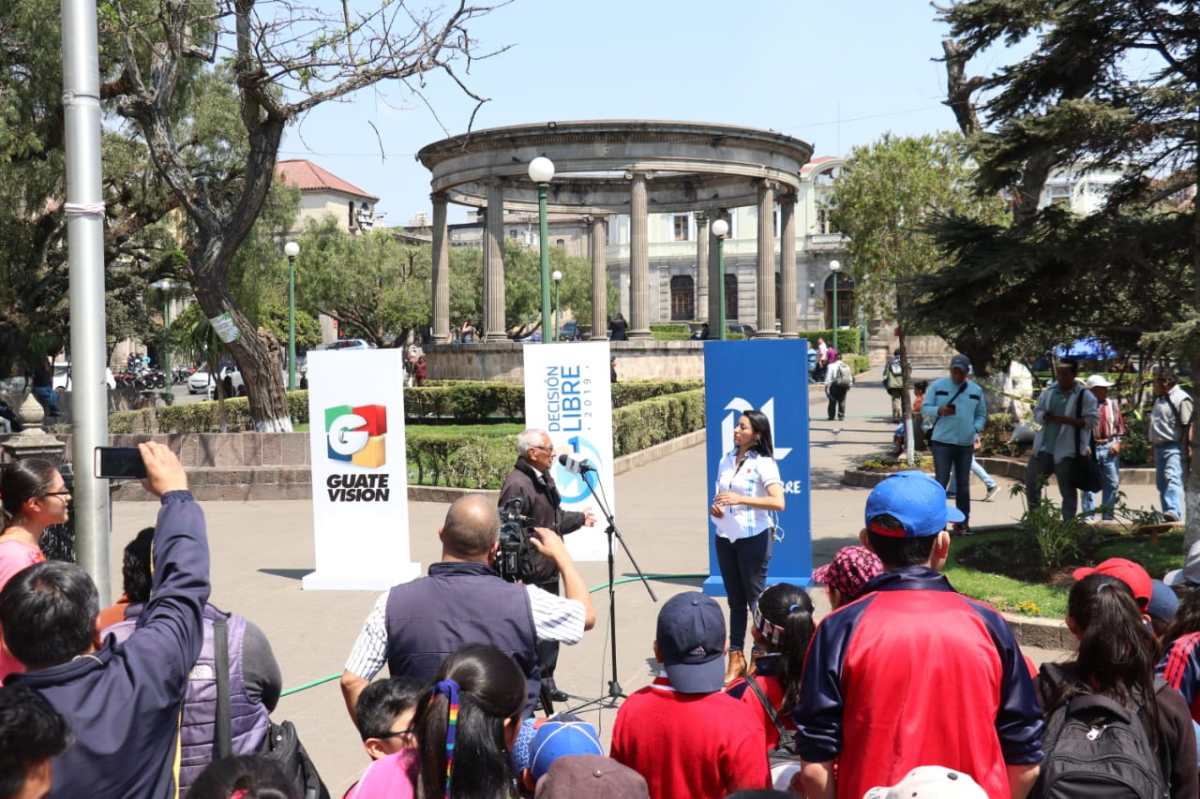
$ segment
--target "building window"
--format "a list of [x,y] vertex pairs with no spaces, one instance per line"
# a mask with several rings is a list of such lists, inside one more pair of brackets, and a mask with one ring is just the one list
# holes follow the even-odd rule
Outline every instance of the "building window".
[[511,239],[516,240],[520,238],[521,232],[518,228],[511,228],[508,233],[508,237]]
[[689,215],[675,215],[673,218],[674,241],[685,241],[689,240]]
[[695,294],[693,277],[685,275],[677,275],[670,278],[671,320],[692,320],[695,315]]
[[560,239],[556,239],[556,243],[555,246],[560,248],[564,248],[565,246],[565,239],[559,238]]
[[819,235],[830,235],[836,233],[832,221],[832,215],[830,210],[825,207],[818,207],[817,212],[817,228],[816,233]]
[[355,203],[352,201],[348,201],[348,228],[352,230],[356,227],[355,207]]
[[726,315],[727,320],[738,320],[738,280],[736,275],[728,272],[724,275]]

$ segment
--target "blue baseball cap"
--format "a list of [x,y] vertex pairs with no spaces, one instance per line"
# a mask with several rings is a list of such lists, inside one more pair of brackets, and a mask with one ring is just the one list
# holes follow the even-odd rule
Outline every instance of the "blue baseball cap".
[[672,687],[680,693],[711,693],[721,690],[724,684],[726,633],[724,614],[716,601],[700,592],[686,592],[675,596],[664,604],[657,618],[656,642]]
[[1174,620],[1179,608],[1179,600],[1173,589],[1163,582],[1158,580],[1153,580],[1151,597],[1145,612],[1154,620],[1164,623],[1169,623]]
[[[943,531],[949,523],[963,522],[966,518],[958,509],[947,505],[945,488],[924,472],[912,470],[897,473],[881,481],[871,492],[866,503],[865,516],[865,525],[868,530],[877,534],[893,537],[929,537]],[[880,526],[872,527],[872,520],[884,515],[890,515],[902,524],[903,533]]]
[[588,722],[570,717],[564,717],[560,719],[551,719],[539,726],[531,744],[529,767],[535,783],[550,770],[551,765],[559,758],[567,756],[590,755],[604,756],[604,750],[595,727]]

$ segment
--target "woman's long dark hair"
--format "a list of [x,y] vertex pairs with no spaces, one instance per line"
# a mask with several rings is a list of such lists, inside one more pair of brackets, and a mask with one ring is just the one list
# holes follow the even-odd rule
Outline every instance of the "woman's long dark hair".
[[765,590],[760,596],[758,602],[758,610],[766,620],[783,629],[778,646],[764,641],[765,648],[780,653],[780,665],[779,678],[785,692],[779,712],[788,715],[798,702],[806,652],[815,628],[813,618],[814,608],[810,597],[801,587],[787,583],[779,583]]
[[[526,703],[526,683],[524,675],[513,659],[495,647],[470,643],[446,659],[434,681],[453,680],[458,684],[460,705],[457,724],[451,797],[458,799],[494,799],[511,795],[514,781],[505,732],[505,720],[519,717]],[[426,690],[418,705],[413,726],[419,742],[420,764],[420,795],[426,799],[440,799],[445,793],[447,759],[446,742],[450,699],[431,688]]]
[[37,498],[50,489],[57,468],[53,462],[44,459],[32,458],[0,466],[0,530],[7,528],[15,517],[19,515],[24,504],[30,499]]
[[749,422],[752,430],[758,435],[758,441],[750,448],[761,455],[773,458],[773,446],[770,422],[767,416],[758,410],[747,410],[742,414]]
[[1153,634],[1144,622],[1139,608],[1129,588],[1124,582],[1103,574],[1092,574],[1074,584],[1068,596],[1068,617],[1073,621],[1080,638],[1077,663],[1078,675],[1082,684],[1095,693],[1104,695],[1130,706],[1143,706],[1153,722],[1149,727],[1157,745],[1157,705],[1154,686],[1154,673],[1158,650]]
[[1162,642],[1162,653],[1167,652],[1175,641],[1181,637],[1193,633],[1200,632],[1200,588],[1191,588],[1180,594],[1180,604],[1175,617],[1169,625]]

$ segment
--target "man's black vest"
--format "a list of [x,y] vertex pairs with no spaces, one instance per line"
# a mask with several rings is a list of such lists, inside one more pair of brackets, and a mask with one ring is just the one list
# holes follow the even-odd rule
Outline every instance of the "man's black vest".
[[526,676],[531,704],[538,697],[540,686],[535,629],[529,596],[525,586],[505,582],[485,563],[445,562],[431,565],[428,576],[391,588],[386,607],[387,660],[391,676],[407,676],[430,682],[436,675],[444,659],[465,644],[479,643],[492,645],[510,655]]

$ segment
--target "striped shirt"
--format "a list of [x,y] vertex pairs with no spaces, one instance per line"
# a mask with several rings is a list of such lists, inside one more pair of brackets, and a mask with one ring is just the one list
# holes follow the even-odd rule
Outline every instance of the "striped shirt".
[[[582,602],[558,596],[532,585],[527,585],[536,636],[539,641],[556,641],[572,645],[578,643],[584,636],[586,613]],[[387,663],[387,640],[386,613],[389,591],[380,595],[362,628],[343,670],[370,681]]]
[[[727,454],[720,463],[715,493],[730,491],[747,497],[768,497],[768,486],[782,485],[778,466],[772,457],[761,455],[753,450],[748,452],[739,469],[736,450]],[[751,537],[775,525],[773,512],[740,505],[723,507],[725,518],[712,520],[716,526],[718,535],[732,541]]]

